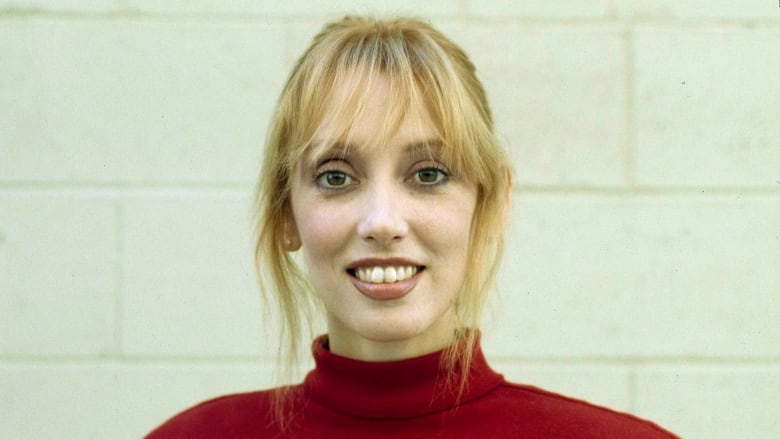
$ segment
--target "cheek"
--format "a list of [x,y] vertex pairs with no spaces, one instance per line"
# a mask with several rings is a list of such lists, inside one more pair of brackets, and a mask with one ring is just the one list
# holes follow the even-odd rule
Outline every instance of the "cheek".
[[326,261],[332,261],[335,255],[342,247],[349,230],[349,226],[342,213],[334,212],[330,209],[311,203],[308,208],[302,210],[297,221],[300,236],[303,248],[309,267],[314,268]]
[[422,223],[425,230],[424,236],[435,237],[446,248],[460,248],[468,243],[471,229],[471,225],[475,209],[476,202],[475,197],[462,196],[451,199],[437,206],[433,204],[424,205],[418,212],[418,216],[423,219]]

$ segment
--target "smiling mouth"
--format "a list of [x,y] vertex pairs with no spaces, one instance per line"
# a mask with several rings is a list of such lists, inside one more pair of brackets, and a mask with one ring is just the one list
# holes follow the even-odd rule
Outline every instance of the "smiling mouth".
[[411,278],[424,269],[424,266],[391,266],[387,267],[381,266],[369,266],[357,268],[348,269],[347,272],[361,281],[374,284],[389,284],[402,281]]

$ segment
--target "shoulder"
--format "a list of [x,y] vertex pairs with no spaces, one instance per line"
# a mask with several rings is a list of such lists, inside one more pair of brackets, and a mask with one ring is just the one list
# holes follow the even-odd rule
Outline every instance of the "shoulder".
[[679,439],[677,436],[651,422],[632,415],[531,386],[505,382],[495,390],[491,396],[496,402],[509,408],[514,421],[526,425],[531,425],[538,430],[559,438],[603,438],[662,439]]
[[225,395],[202,402],[179,413],[166,421],[146,436],[146,439],[173,439],[178,438],[197,439],[254,436],[262,432],[266,432],[271,425],[272,401],[273,390],[253,392]]

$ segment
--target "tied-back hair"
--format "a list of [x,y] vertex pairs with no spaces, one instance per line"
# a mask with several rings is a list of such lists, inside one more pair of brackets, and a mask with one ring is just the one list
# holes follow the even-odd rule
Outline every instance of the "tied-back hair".
[[[285,236],[292,219],[290,196],[292,172],[305,153],[316,155],[329,143],[349,138],[353,124],[363,111],[369,92],[378,81],[388,81],[390,97],[382,131],[376,134],[369,147],[380,148],[410,111],[425,110],[435,128],[441,146],[437,151],[454,171],[477,186],[477,202],[471,225],[467,273],[455,303],[460,340],[444,352],[442,363],[447,389],[462,392],[466,384],[477,332],[468,328],[477,328],[487,293],[493,283],[503,249],[503,234],[511,176],[509,162],[494,134],[493,123],[485,92],[476,75],[474,66],[462,49],[426,22],[410,18],[380,19],[348,16],[343,19],[326,24],[296,63],[280,96],[269,130],[264,158],[256,193],[257,218],[255,261],[262,293],[266,304],[274,302],[281,318],[279,359],[283,371],[289,371],[296,362],[305,327],[309,328],[317,301],[303,272],[285,246]],[[275,393],[275,415],[283,426],[289,421],[295,396],[291,387],[283,387]],[[319,137],[325,125],[331,128],[324,143]]]

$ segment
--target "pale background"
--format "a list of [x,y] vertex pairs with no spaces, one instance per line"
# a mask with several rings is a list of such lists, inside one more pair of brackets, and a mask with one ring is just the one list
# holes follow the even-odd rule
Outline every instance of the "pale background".
[[0,0],[0,438],[137,438],[179,410],[210,396],[272,385],[274,334],[266,332],[251,265],[250,197],[271,108],[293,61],[324,21],[349,12],[412,12],[428,18],[470,52],[491,98],[500,134],[514,158],[516,186],[500,295],[485,320],[485,348],[494,366],[515,381],[539,385],[652,419],[687,438],[780,438],[780,8],[775,0],[670,0],[490,1],[482,0],[304,1]]

